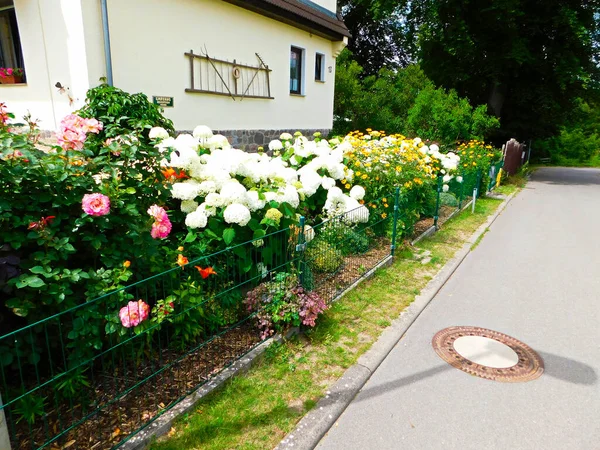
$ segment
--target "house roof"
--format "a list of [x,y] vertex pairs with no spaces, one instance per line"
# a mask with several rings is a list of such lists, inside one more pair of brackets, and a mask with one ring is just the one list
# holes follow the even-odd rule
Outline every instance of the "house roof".
[[324,37],[335,40],[343,40],[344,37],[350,37],[350,33],[342,20],[337,14],[318,5],[309,0],[223,0],[257,13],[294,26]]

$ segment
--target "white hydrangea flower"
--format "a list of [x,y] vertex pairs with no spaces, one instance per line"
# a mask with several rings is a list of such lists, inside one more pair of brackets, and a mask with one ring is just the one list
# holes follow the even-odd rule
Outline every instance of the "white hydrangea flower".
[[217,134],[209,138],[207,144],[209,148],[214,149],[229,149],[231,146],[227,138],[221,134]]
[[208,219],[202,210],[197,210],[188,214],[187,215],[185,221],[185,225],[193,229],[206,227]]
[[191,213],[197,209],[198,208],[198,204],[196,201],[192,200],[183,200],[181,203],[181,211],[185,213]]
[[174,183],[172,186],[172,197],[177,199],[184,200],[194,200],[199,194],[199,189],[200,183],[194,180],[188,180],[178,183]]
[[452,176],[447,174],[448,175],[444,175],[443,180],[444,183],[448,183],[453,177]]
[[463,177],[461,176],[457,176],[456,179],[457,182],[462,183],[463,181]]
[[288,141],[293,139],[293,136],[289,133],[285,132],[281,134],[280,137],[281,140],[285,140]]
[[344,197],[345,197],[342,191],[339,187],[335,186],[330,189],[329,190],[327,196],[327,200],[334,201],[343,201]]
[[221,189],[219,193],[225,205],[234,203],[238,203],[242,204],[246,203],[246,198],[247,192],[245,187],[235,179],[224,184]]
[[369,216],[369,210],[365,206],[360,204],[356,199],[350,197],[346,197],[345,205],[345,209],[344,213],[343,220],[348,223],[364,223],[368,222]]
[[446,184],[444,184],[442,189],[444,193],[445,192],[448,192],[449,190],[449,186]]
[[417,145],[423,141],[421,139],[417,137],[418,138],[414,138],[413,141],[414,145]]
[[223,216],[226,223],[233,224],[237,224],[241,226],[245,226],[249,222],[251,218],[251,214],[249,209],[245,205],[237,203],[234,203],[227,206],[223,212]]
[[349,193],[350,197],[356,200],[361,200],[364,198],[365,194],[365,190],[362,186],[356,185],[354,186],[353,186]]
[[428,147],[433,151],[438,152],[439,150],[439,146],[435,144],[433,144]]
[[336,146],[340,144],[340,140],[337,138],[333,138],[329,140],[329,144],[332,145]]
[[224,206],[224,204],[223,200],[219,194],[217,193],[210,193],[206,196],[205,200],[205,204],[211,207],[219,207]]
[[300,201],[299,195],[297,189],[292,185],[287,185],[282,192],[281,188],[277,195],[276,201],[280,203],[287,202],[293,209],[298,208]]
[[197,139],[200,139],[205,140],[210,139],[213,135],[213,134],[212,130],[208,127],[204,125],[200,125],[194,128],[192,135]]
[[246,203],[250,211],[256,211],[260,210],[264,208],[266,204],[266,199],[260,199],[258,191],[251,190],[247,192],[246,199]]
[[200,211],[204,213],[207,217],[211,217],[215,215],[216,213],[216,207],[212,206],[210,206],[205,202],[203,203],[202,203],[198,206],[197,211]]
[[214,181],[210,180],[205,180],[207,181],[202,181],[199,186],[199,194],[205,196],[211,193],[213,193],[217,191],[217,187]]
[[269,144],[268,146],[270,151],[275,151],[283,149],[283,145],[280,140],[272,140]]
[[329,177],[324,176],[321,180],[321,185],[325,190],[329,190],[330,188],[334,187],[336,183],[334,179]]
[[169,138],[169,134],[164,128],[160,127],[152,127],[149,133],[149,138],[152,139],[164,139]]
[[322,182],[321,177],[316,171],[310,169],[306,166],[300,171],[300,183],[303,185],[300,191],[309,197],[315,194]]

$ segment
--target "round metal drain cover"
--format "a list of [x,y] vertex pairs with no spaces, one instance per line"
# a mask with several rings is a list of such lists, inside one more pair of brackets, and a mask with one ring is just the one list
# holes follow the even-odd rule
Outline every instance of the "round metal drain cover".
[[539,355],[527,345],[516,339],[502,333],[487,329],[476,327],[452,327],[441,330],[433,337],[432,344],[434,349],[438,355],[452,366],[472,375],[491,380],[506,382],[521,382],[528,381],[538,378],[543,372],[544,368],[543,361]]

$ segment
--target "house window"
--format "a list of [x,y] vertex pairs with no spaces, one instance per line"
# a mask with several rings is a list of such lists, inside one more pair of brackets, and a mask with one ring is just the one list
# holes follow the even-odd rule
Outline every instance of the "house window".
[[303,69],[303,57],[304,53],[303,49],[295,47],[291,47],[290,60],[290,94],[302,94],[302,85],[303,81],[302,77]]
[[315,81],[321,81],[321,82],[325,81],[325,56],[324,54],[316,53],[315,64]]
[[24,69],[23,58],[17,22],[13,0],[0,0],[0,68]]

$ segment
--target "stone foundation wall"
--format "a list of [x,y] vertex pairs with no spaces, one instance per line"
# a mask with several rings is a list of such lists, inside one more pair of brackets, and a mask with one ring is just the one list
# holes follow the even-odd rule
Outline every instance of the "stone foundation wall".
[[[331,130],[327,129],[303,129],[301,130],[213,130],[213,134],[220,134],[227,137],[232,147],[250,152],[256,152],[259,146],[261,146],[268,151],[268,145],[271,140],[278,139],[282,133],[287,132],[293,135],[294,131],[299,131],[305,136],[312,138],[314,132],[320,132],[326,138]],[[178,131],[178,133],[191,133],[191,131]]]

